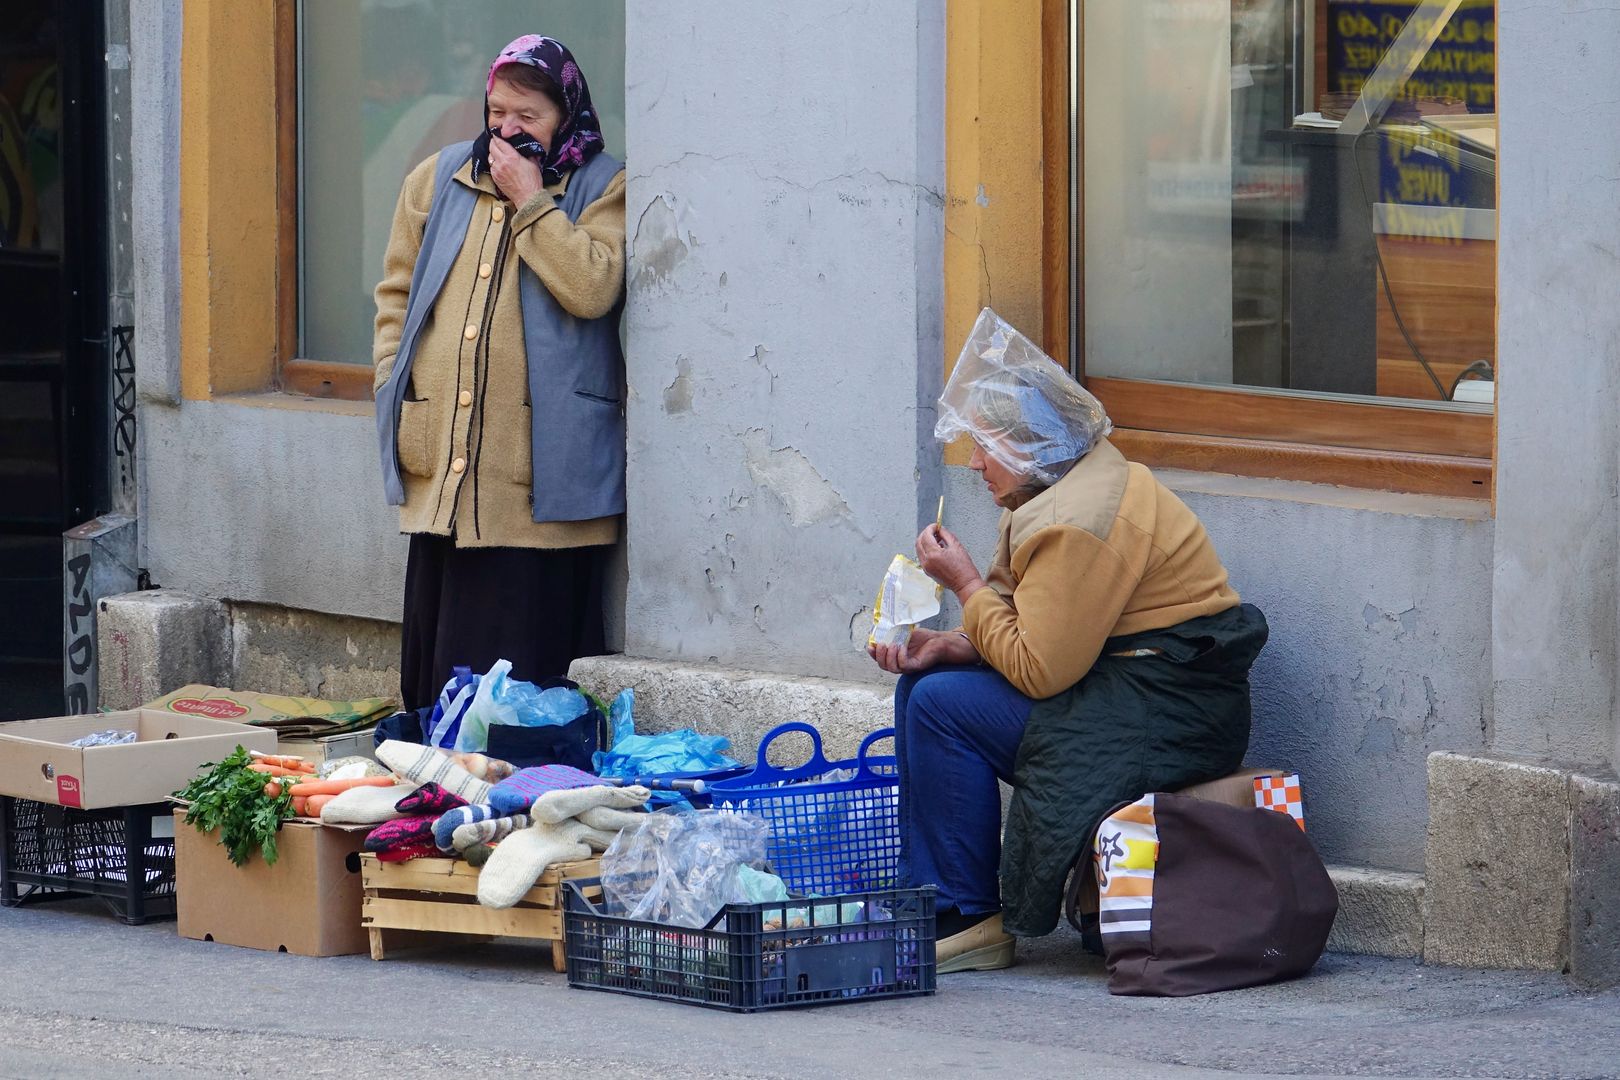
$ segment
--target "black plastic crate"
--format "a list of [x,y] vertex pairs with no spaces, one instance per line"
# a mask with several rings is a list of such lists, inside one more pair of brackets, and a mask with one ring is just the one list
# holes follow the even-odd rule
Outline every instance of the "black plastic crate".
[[0,903],[10,908],[25,903],[81,896],[96,896],[127,924],[138,925],[154,918],[174,917],[176,910],[176,884],[173,836],[153,837],[154,820],[171,816],[173,807],[163,804],[81,810],[10,797],[0,797],[0,832],[5,840],[0,866]]
[[[728,905],[705,929],[695,929],[611,916],[584,894],[600,882],[590,879],[564,882],[567,975],[570,986],[745,1012],[923,995],[935,992],[935,889],[897,889],[782,902]],[[845,919],[846,905],[863,904],[863,914]]]

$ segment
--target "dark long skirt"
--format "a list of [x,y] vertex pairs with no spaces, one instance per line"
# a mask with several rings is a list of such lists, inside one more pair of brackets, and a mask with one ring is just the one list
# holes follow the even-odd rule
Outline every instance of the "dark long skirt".
[[605,652],[603,612],[604,575],[609,546],[549,550],[518,548],[456,548],[453,538],[412,533],[406,573],[401,658],[401,691],[406,710],[433,705],[457,664],[483,674],[500,658],[512,661],[512,677],[530,681],[565,675],[572,660]]

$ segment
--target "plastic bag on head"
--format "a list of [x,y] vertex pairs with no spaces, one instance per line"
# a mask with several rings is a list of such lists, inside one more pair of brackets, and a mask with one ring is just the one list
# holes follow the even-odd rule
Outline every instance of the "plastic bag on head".
[[1024,478],[1050,486],[1113,429],[1101,403],[1031,341],[987,307],[980,314],[962,350],[940,400],[935,437],[945,441],[967,434],[991,457]]

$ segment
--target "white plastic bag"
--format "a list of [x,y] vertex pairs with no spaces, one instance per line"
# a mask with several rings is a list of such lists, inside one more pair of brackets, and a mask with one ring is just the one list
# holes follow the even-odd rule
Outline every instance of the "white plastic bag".
[[463,716],[455,743],[456,751],[483,753],[488,746],[488,728],[491,724],[515,722],[510,715],[510,707],[502,704],[498,699],[503,695],[499,693],[511,670],[512,663],[501,658],[479,680],[470,706]]
[[485,753],[487,749],[489,728],[495,726],[564,726],[586,714],[591,706],[587,698],[578,690],[562,686],[541,689],[533,683],[510,677],[512,663],[501,658],[479,679],[470,706],[466,709],[453,748],[459,752]]
[[879,589],[873,612],[873,628],[868,637],[868,645],[891,645],[907,642],[917,624],[939,613],[941,604],[942,589],[916,562],[898,553],[891,562]]

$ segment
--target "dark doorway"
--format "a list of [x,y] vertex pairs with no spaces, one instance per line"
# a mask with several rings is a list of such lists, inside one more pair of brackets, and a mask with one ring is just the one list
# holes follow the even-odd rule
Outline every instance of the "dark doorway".
[[101,513],[107,500],[107,234],[103,4],[70,0],[6,0],[0,7],[0,720],[60,714],[63,703],[63,601],[62,532]]

